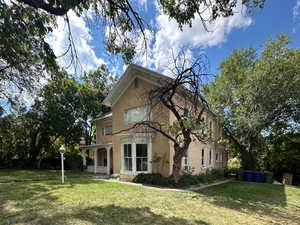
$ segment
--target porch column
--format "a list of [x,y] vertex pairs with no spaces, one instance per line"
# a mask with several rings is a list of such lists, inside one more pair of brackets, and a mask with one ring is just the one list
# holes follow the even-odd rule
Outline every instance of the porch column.
[[111,147],[106,147],[107,159],[107,173],[109,176],[110,172],[110,151]]
[[82,150],[83,156],[83,166],[86,166],[86,150],[84,149]]
[[95,148],[94,151],[94,172],[96,175],[97,171],[98,158],[97,153],[97,148]]

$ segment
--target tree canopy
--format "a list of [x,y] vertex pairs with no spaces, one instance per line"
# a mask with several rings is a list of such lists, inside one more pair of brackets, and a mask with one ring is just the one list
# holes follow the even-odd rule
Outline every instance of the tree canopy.
[[46,35],[51,32],[55,23],[55,20],[53,16],[49,16],[47,13],[27,7],[22,4],[16,4],[8,5],[0,1],[0,85],[0,99],[3,99],[13,104],[17,102],[19,94],[25,90],[30,92],[44,79],[51,78],[55,74],[50,71],[57,70],[57,67],[54,54],[48,43],[45,40]]
[[[79,143],[80,137],[84,137],[88,144],[90,144],[95,134],[95,128],[91,121],[100,113],[106,113],[109,109],[101,104],[111,86],[114,79],[110,79],[111,76],[106,68],[106,73],[99,73],[106,67],[102,67],[94,73],[85,74],[85,80],[96,79],[101,88],[91,86],[87,81],[79,81],[74,78],[69,78],[65,72],[61,72],[57,75],[58,79],[49,82],[42,88],[37,96],[33,105],[28,111],[21,108],[13,114],[0,118],[0,167],[13,165],[18,166],[39,167],[42,160],[53,157],[58,154],[58,148],[63,144],[71,151]],[[17,164],[13,164],[15,159]]]
[[290,41],[286,35],[281,35],[275,40],[270,40],[265,43],[261,53],[252,47],[234,50],[231,55],[222,62],[220,66],[220,73],[212,83],[206,86],[206,97],[212,107],[218,114],[222,120],[225,133],[237,154],[241,157],[243,167],[247,169],[254,169],[258,167],[265,152],[266,145],[266,141],[264,137],[269,135],[272,131],[277,123],[287,123],[299,127],[300,105],[300,49],[291,49],[287,47]]
[[[18,103],[19,94],[25,90],[31,91],[43,80],[51,78],[56,75],[50,70],[57,70],[56,60],[53,50],[45,40],[46,36],[55,28],[57,17],[64,17],[65,21],[69,24],[68,12],[73,11],[79,16],[85,16],[88,10],[90,12],[102,22],[99,30],[106,43],[106,50],[113,54],[121,54],[126,63],[130,62],[136,54],[138,40],[144,40],[144,49],[147,49],[146,29],[151,30],[139,7],[138,8],[134,1],[124,0],[52,0],[48,1],[32,0],[0,0],[0,99],[5,102]],[[227,17],[233,15],[237,0],[230,1],[226,0],[215,1],[205,0],[186,0],[182,1],[166,0],[157,0],[158,4],[164,13],[168,15],[170,19],[174,19],[180,28],[185,24],[192,26],[194,20],[198,15],[202,20],[204,27],[206,22],[214,20],[219,17]],[[64,55],[69,51],[72,58],[69,63],[76,63],[76,50],[70,28],[70,26],[67,26],[69,44]],[[265,0],[245,0],[241,2],[249,8],[262,7]],[[208,15],[207,19],[204,15]],[[3,111],[3,106],[0,111]]]

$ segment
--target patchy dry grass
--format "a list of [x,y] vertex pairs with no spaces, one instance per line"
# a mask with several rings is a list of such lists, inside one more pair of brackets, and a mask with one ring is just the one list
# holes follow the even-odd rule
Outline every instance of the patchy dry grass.
[[[161,225],[172,224],[176,225],[195,224],[300,224],[300,189],[296,187],[237,182],[229,183],[205,189],[198,192],[187,191],[183,192],[160,190],[155,190],[139,186],[105,182],[93,180],[84,173],[76,173],[68,174],[67,183],[63,185],[59,184],[59,173],[50,171],[0,171],[0,224],[33,224],[44,225],[65,224],[80,225],[95,224],[112,225],[157,224]],[[34,181],[37,176],[43,177],[42,181]],[[52,180],[44,180],[48,176]]]

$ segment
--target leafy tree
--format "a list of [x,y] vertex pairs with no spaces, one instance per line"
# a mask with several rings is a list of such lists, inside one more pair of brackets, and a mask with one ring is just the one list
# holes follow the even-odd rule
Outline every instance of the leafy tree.
[[48,124],[50,129],[54,136],[63,137],[66,144],[72,145],[78,142],[80,136],[84,136],[88,144],[90,144],[95,133],[93,126],[92,121],[100,112],[104,113],[108,112],[108,108],[101,104],[110,89],[112,83],[112,79],[107,70],[103,73],[102,69],[106,67],[102,67],[94,72],[87,74],[83,77],[84,81],[82,82],[78,82],[73,78],[69,78],[66,76],[59,80],[50,82],[43,88],[40,97],[41,100],[37,101],[35,107],[39,112],[43,112],[43,123]]
[[52,74],[50,71],[57,69],[55,57],[48,43],[46,43],[44,39],[49,32],[51,32],[55,22],[53,17],[44,12],[38,11],[30,7],[26,7],[22,4],[17,4],[13,2],[10,6],[0,1],[0,100],[7,101],[13,104],[18,102],[19,93],[25,90],[31,91],[40,81],[42,79],[50,78]]
[[296,174],[300,172],[300,167],[299,169],[300,161],[300,133],[288,133],[286,134],[282,134],[274,137],[268,145],[267,153],[265,159],[265,165],[268,170],[274,171],[277,176],[281,176],[283,172],[288,172]]
[[4,117],[0,119],[0,140],[1,144],[0,151],[0,157],[2,162],[2,166],[32,167],[37,167],[39,168],[42,157],[53,148],[51,148],[52,139],[48,130],[46,124],[42,124],[40,119],[38,113],[32,111],[27,112],[22,112],[16,115],[9,115]]
[[[85,137],[88,145],[90,144],[95,130],[91,121],[101,112],[106,112],[109,110],[101,104],[108,89],[105,83],[107,78],[109,80],[110,75],[104,74],[87,74],[86,77],[92,77],[100,82],[102,75],[103,79],[102,88],[95,88],[85,81],[81,82],[77,81],[73,78],[68,78],[64,72],[56,76],[61,78],[53,80],[43,87],[34,104],[28,112],[21,109],[13,115],[10,115],[0,118],[0,156],[2,166],[16,165],[20,166],[37,167],[41,166],[42,159],[49,157],[56,157],[58,148],[64,143],[70,151],[77,145],[81,136]],[[76,155],[69,153],[72,157]]]
[[281,35],[275,41],[271,40],[266,42],[263,47],[263,51],[258,55],[258,51],[251,47],[244,49],[234,50],[230,56],[221,63],[220,70],[220,75],[211,83],[206,86],[206,98],[213,108],[219,115],[223,122],[223,127],[226,135],[230,141],[232,148],[241,159],[242,166],[246,169],[255,169],[259,167],[266,148],[266,143],[265,136],[269,135],[277,123],[288,123],[299,124],[300,96],[300,51],[287,48],[287,46],[290,42],[287,36]]
[[113,85],[117,82],[117,78],[112,76],[109,71],[106,65],[104,64],[102,64],[98,69],[93,72],[85,73],[82,77],[82,79],[92,87],[96,89],[100,89],[103,93],[108,94],[108,92],[112,89]]
[[[137,44],[141,38],[144,40],[144,48],[147,49],[147,37],[145,32],[148,27],[141,13],[133,1],[125,0],[105,0],[101,1],[97,0],[53,0],[49,1],[31,0],[9,0],[11,1],[0,0],[0,98],[1,102],[9,102],[13,104],[19,100],[16,90],[20,92],[27,90],[31,93],[33,88],[37,87],[40,80],[51,77],[54,73],[47,71],[50,69],[57,69],[54,53],[45,39],[46,35],[50,33],[55,26],[55,22],[58,17],[64,17],[66,21],[69,25],[68,12],[73,10],[79,16],[85,16],[88,9],[92,11],[94,15],[103,22],[104,26],[101,30],[106,42],[106,50],[111,53],[116,54],[121,54],[126,63],[130,62],[133,58],[136,52]],[[208,21],[214,20],[219,17],[227,17],[233,15],[233,11],[238,1],[236,0],[231,1],[225,0],[214,1],[206,0],[187,0],[183,1],[165,0],[158,0],[158,3],[164,12],[171,18],[176,20],[180,28],[185,24],[191,25],[197,14],[201,17],[204,27],[207,20]],[[77,63],[77,51],[73,41],[72,33],[69,26],[67,26],[68,30],[69,43],[66,53],[70,52],[72,57],[71,63]],[[265,0],[245,0],[241,2],[249,8],[262,7]],[[0,107],[0,112],[3,111],[4,107]],[[208,19],[203,16],[208,14]]]
[[[98,18],[102,20],[108,29],[104,29],[108,36],[106,42],[108,51],[115,54],[119,53],[123,53],[123,59],[127,62],[131,61],[135,54],[137,41],[142,34],[146,48],[145,20],[135,5],[134,1],[126,0],[106,0],[102,1],[96,0],[72,0],[68,1],[60,0],[53,0],[48,2],[36,0],[17,0],[36,9],[41,9],[54,16],[67,16],[67,13],[71,10],[75,11],[80,17],[88,10],[92,10]],[[182,1],[166,0],[157,0],[158,4],[166,14],[177,22],[180,28],[185,24],[192,26],[193,21],[197,15],[200,17],[204,27],[206,27],[206,22],[214,20],[220,17],[228,17],[234,15],[234,8],[238,5],[238,0],[229,1],[227,0],[212,1],[208,0],[186,0]],[[263,7],[265,0],[243,0],[242,4],[246,6],[250,9],[258,7]]]

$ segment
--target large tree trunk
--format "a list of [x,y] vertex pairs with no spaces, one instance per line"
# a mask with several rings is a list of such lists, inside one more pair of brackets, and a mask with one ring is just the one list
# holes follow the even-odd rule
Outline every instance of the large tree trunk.
[[179,146],[174,146],[175,153],[173,157],[173,165],[171,179],[176,183],[178,183],[181,173],[182,163],[182,159],[187,148],[182,148]]

